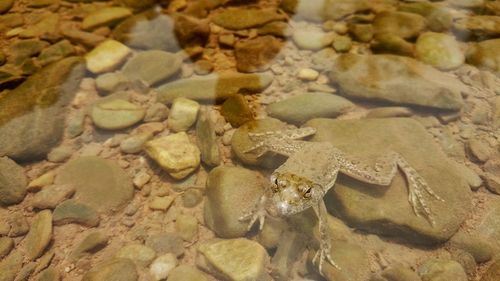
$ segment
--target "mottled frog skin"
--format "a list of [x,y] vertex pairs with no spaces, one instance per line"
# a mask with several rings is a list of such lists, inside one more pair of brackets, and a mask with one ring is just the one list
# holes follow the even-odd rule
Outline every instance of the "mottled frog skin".
[[256,205],[255,209],[245,215],[241,220],[250,220],[250,228],[258,219],[262,230],[267,210],[278,215],[287,216],[298,213],[312,207],[319,218],[320,240],[320,250],[316,253],[313,262],[319,259],[319,271],[322,272],[322,266],[325,259],[333,265],[340,269],[330,256],[331,243],[326,228],[326,207],[322,197],[334,186],[339,172],[348,176],[367,183],[386,186],[390,185],[399,168],[406,177],[408,184],[408,200],[417,216],[422,216],[434,225],[435,221],[424,194],[426,193],[438,200],[443,201],[428,185],[425,180],[417,172],[401,155],[393,151],[384,152],[374,166],[367,165],[360,159],[347,155],[332,144],[327,142],[310,142],[298,140],[316,133],[314,128],[307,127],[260,133],[250,133],[249,137],[257,144],[247,151],[262,155],[268,150],[288,157],[287,161],[273,172],[270,178],[272,186],[272,195],[264,195]]

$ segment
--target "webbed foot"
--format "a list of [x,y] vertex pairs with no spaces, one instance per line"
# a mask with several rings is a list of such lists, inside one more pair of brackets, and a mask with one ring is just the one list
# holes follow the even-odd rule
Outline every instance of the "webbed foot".
[[264,194],[257,202],[253,208],[253,209],[243,214],[244,215],[239,218],[239,221],[250,221],[248,225],[247,230],[250,230],[258,219],[259,223],[259,231],[263,229],[264,224],[267,213],[266,208],[266,204],[267,198]]
[[337,265],[331,256],[330,251],[331,253],[331,245],[329,241],[321,241],[320,249],[317,251],[312,261],[314,265],[315,264],[318,264],[319,273],[322,274],[323,264],[325,260],[337,269],[339,270],[341,269],[339,265]]

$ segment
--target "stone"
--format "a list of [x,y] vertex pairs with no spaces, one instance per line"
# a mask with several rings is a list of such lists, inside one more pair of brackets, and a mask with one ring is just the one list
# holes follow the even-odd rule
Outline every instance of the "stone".
[[474,138],[470,139],[467,146],[469,151],[474,158],[474,159],[479,161],[480,162],[485,162],[492,156],[493,152],[493,150],[485,140],[478,138]]
[[38,60],[42,65],[46,65],[51,63],[76,54],[76,50],[74,46],[67,40],[61,40],[61,41],[48,47],[41,51],[39,57],[38,55]]
[[146,142],[153,138],[153,135],[150,133],[140,133],[131,136],[123,140],[120,144],[120,150],[125,153],[133,154],[140,153],[143,149],[144,146]]
[[335,95],[324,93],[305,93],[268,105],[266,110],[270,116],[279,119],[288,123],[301,124],[313,118],[333,118],[345,113],[354,107],[354,104],[342,97]]
[[0,1],[0,14],[3,14],[9,11],[12,7],[14,3],[14,0],[4,0]]
[[199,77],[184,79],[165,84],[157,88],[157,98],[160,103],[171,103],[175,98],[180,97],[200,101],[211,101],[222,100],[240,92],[259,92],[266,88],[270,85],[274,78],[272,74],[267,72],[256,74],[247,74],[235,72],[220,74],[215,74]]
[[15,251],[5,258],[3,258],[0,262],[0,280],[4,281],[14,281],[18,273],[21,269],[23,264],[23,256],[19,251]]
[[59,272],[53,267],[50,267],[39,273],[37,281],[59,281],[61,280],[61,276]]
[[185,98],[179,97],[174,100],[167,120],[167,124],[169,128],[175,132],[187,131],[196,121],[200,105],[198,102]]
[[454,234],[465,219],[471,207],[471,193],[468,183],[461,173],[435,142],[432,136],[427,133],[424,127],[414,120],[407,118],[383,118],[379,119],[343,120],[319,119],[312,119],[303,126],[315,127],[316,133],[310,141],[329,141],[347,154],[364,160],[368,165],[372,165],[386,150],[397,151],[415,168],[433,190],[445,200],[446,204],[427,196],[427,205],[432,211],[436,222],[434,226],[424,219],[415,215],[407,199],[407,182],[402,174],[397,174],[389,186],[376,189],[371,185],[346,177],[338,178],[334,188],[325,198],[328,210],[340,216],[351,226],[366,230],[371,233],[395,235],[412,243],[423,244],[429,244],[446,241]]
[[458,31],[466,35],[472,34],[482,36],[495,36],[500,34],[500,19],[498,16],[486,15],[473,15],[455,19],[453,22],[453,27]]
[[221,113],[230,124],[234,127],[238,127],[242,125],[247,122],[254,120],[254,115],[246,99],[243,95],[237,94],[233,96],[226,99],[222,105],[221,109]]
[[179,133],[156,138],[146,143],[145,148],[148,155],[161,167],[171,175],[175,179],[183,179],[196,170],[200,164],[200,151],[197,146],[191,143],[186,133],[184,131]]
[[72,199],[64,201],[55,208],[53,216],[53,220],[55,225],[62,225],[66,224],[75,223],[90,227],[96,227],[99,223],[99,216],[97,212],[93,208]]
[[161,103],[156,103],[152,105],[146,110],[145,118],[144,116],[144,122],[160,122],[166,120],[169,114],[169,110],[167,106]]
[[67,163],[59,170],[56,180],[56,184],[74,184],[76,191],[74,198],[78,201],[95,209],[100,212],[109,212],[113,210],[118,210],[128,204],[133,199],[134,189],[132,181],[122,168],[116,163],[110,160],[106,160],[93,156],[87,156],[78,158]]
[[268,23],[257,29],[257,33],[260,35],[271,35],[279,37],[288,37],[292,35],[292,31],[288,24],[288,23],[281,21],[274,21]]
[[150,236],[146,238],[145,245],[155,250],[158,255],[162,255],[168,253],[174,253],[177,257],[181,256],[184,252],[183,243],[182,239],[175,233],[164,232],[164,233],[157,234]]
[[284,20],[285,16],[279,13],[274,9],[259,9],[237,8],[227,8],[215,13],[214,14],[211,19],[213,23],[225,28],[235,30],[247,29],[264,25],[265,24],[274,21]]
[[14,247],[14,241],[12,238],[4,237],[0,237],[0,258],[2,259],[7,256]]
[[199,246],[198,251],[202,254],[206,261],[210,266],[212,272],[222,276],[229,280],[265,280],[266,272],[266,266],[269,261],[269,257],[263,247],[256,242],[243,238],[223,240],[207,242]]
[[411,269],[407,267],[397,264],[396,266],[392,266],[384,270],[381,275],[388,281],[419,281],[421,280],[419,276]]
[[239,220],[246,212],[251,210],[264,192],[264,188],[268,181],[258,173],[244,168],[224,166],[219,166],[210,171],[207,181],[205,206],[204,207],[204,217],[206,226],[216,233],[218,237],[227,238],[234,238],[243,236],[247,233],[248,221],[243,221]]
[[46,48],[50,45],[48,42],[36,39],[29,39],[27,40],[21,40],[14,43],[9,47],[9,52],[8,61],[16,65],[20,65],[27,59],[35,56],[39,54]]
[[486,40],[476,43],[470,45],[472,46],[468,49],[466,57],[467,57],[467,62],[478,67],[478,68],[483,69],[489,70],[495,72],[500,72],[500,60],[498,59],[500,54],[499,50],[500,44],[500,39],[489,39],[491,40]]
[[487,271],[483,274],[480,280],[481,281],[494,281],[498,279],[498,276],[500,276],[500,259],[498,259],[488,267]]
[[179,50],[179,46],[178,41],[174,32],[174,23],[171,17],[156,10],[152,9],[133,16],[123,21],[113,29],[113,38],[134,49],[152,50],[175,51]]
[[414,13],[400,12],[381,12],[376,15],[373,24],[374,29],[376,34],[392,34],[405,39],[417,37],[419,34],[426,26],[425,18],[422,16]]
[[319,76],[319,72],[313,69],[309,68],[303,68],[299,70],[297,74],[297,78],[307,81],[315,81]]
[[187,215],[181,214],[176,217],[175,223],[175,227],[180,237],[185,241],[193,241],[193,240],[198,233],[198,221],[195,216],[189,215]]
[[123,246],[115,255],[115,258],[129,259],[135,262],[139,266],[143,267],[147,267],[153,260],[156,256],[156,252],[151,248],[141,244],[131,244]]
[[117,259],[113,259],[107,260],[93,267],[84,275],[82,281],[102,281],[109,280],[132,281],[137,281],[139,277],[137,272],[136,267],[132,260],[128,259]]
[[429,107],[446,110],[459,110],[463,105],[462,92],[466,92],[467,88],[457,79],[440,72],[432,67],[410,58],[391,55],[366,55],[342,54],[335,60],[329,78],[340,87],[346,96],[351,97],[380,100],[400,104],[409,104]]
[[108,39],[98,45],[91,51],[85,55],[86,64],[89,71],[96,74],[113,71],[117,69],[125,60],[131,53],[131,49],[116,40]]
[[121,72],[107,72],[96,77],[95,82],[97,90],[99,91],[101,95],[106,95],[110,93],[114,92],[126,87],[130,82],[129,78]]
[[197,144],[200,150],[201,154],[201,159],[206,165],[211,166],[218,166],[221,161],[221,154],[218,146],[216,134],[215,129],[215,124],[210,118],[210,112],[207,107],[203,107],[200,111],[197,123],[196,124],[196,128]]
[[266,36],[261,36],[251,39],[237,41],[234,47],[234,53],[236,60],[236,67],[239,72],[249,73],[266,71],[269,68],[270,64],[281,50],[283,46],[282,42],[274,37],[268,35]]
[[183,13],[179,13],[174,16],[174,27],[175,39],[179,45],[186,49],[186,53],[187,53],[194,57],[197,53],[200,54],[203,49],[201,46],[205,46],[206,43],[210,34],[210,27],[209,23],[207,19],[202,19],[190,16]]
[[417,40],[415,49],[416,51],[416,57],[421,61],[442,70],[448,70],[456,68],[463,64],[465,60],[465,56],[461,50],[459,44],[453,36],[441,33],[428,32],[420,34]]
[[462,267],[458,262],[450,260],[431,259],[423,264],[418,269],[419,274],[423,280],[436,281],[446,280],[467,281],[468,279],[467,275]]
[[109,236],[101,232],[92,232],[86,236],[71,253],[70,258],[76,260],[86,254],[90,254],[96,252],[104,247],[108,244]]
[[339,52],[346,52],[350,50],[352,46],[352,39],[348,36],[335,36],[333,41],[333,45],[332,45],[335,50]]
[[70,158],[74,152],[74,148],[68,145],[62,145],[54,148],[48,153],[47,158],[48,161],[56,163],[60,163],[64,162]]
[[451,259],[459,263],[462,267],[468,277],[475,276],[477,273],[477,268],[476,270],[477,265],[473,256],[469,253],[465,251],[458,249],[452,249],[451,252]]
[[145,110],[139,106],[122,99],[111,99],[94,104],[91,109],[90,116],[95,126],[102,129],[111,130],[120,130],[135,125],[143,119],[145,115]]
[[413,57],[415,52],[415,47],[413,43],[411,43],[400,37],[392,34],[387,34],[377,34],[374,41],[370,46],[372,50],[378,53],[388,53],[406,56]]
[[178,263],[177,259],[175,255],[171,253],[168,253],[163,255],[156,258],[151,265],[149,270],[150,274],[154,277],[154,280],[164,280],[168,278],[166,277],[169,277],[170,272],[176,267]]
[[99,27],[108,26],[112,27],[124,19],[132,15],[132,11],[124,7],[108,7],[99,9],[91,13],[84,17],[82,23],[81,28],[86,31],[93,30]]
[[30,228],[27,221],[23,214],[17,212],[13,214],[9,218],[8,224],[10,224],[10,229],[9,234],[8,232],[9,237],[16,237],[21,236],[27,233],[30,229]]
[[148,86],[152,86],[157,84],[170,78],[180,70],[182,63],[181,58],[175,54],[158,50],[142,51],[129,59],[122,69],[122,73],[131,81],[139,80],[143,82]]
[[143,10],[151,7],[155,5],[159,1],[155,0],[144,0],[140,1],[132,0],[117,0],[117,2],[124,6],[128,7],[135,10]]
[[305,29],[298,29],[293,32],[292,37],[293,42],[301,49],[308,50],[319,50],[324,48],[332,43],[334,39],[334,33],[324,33],[321,29],[317,28],[311,28]]
[[152,199],[149,203],[149,208],[153,210],[167,211],[170,207],[172,204],[174,200],[174,197],[172,196],[167,196],[161,197],[163,196],[156,196],[152,198]]
[[27,178],[25,174],[24,169],[15,162],[7,157],[0,157],[0,205],[10,205],[15,204],[21,202],[24,198],[26,194],[27,188]]
[[62,35],[70,41],[76,44],[81,44],[87,47],[95,47],[106,40],[108,39],[104,36],[99,35],[92,33],[83,31],[75,29],[65,29],[61,30],[61,35]]
[[183,206],[187,208],[192,208],[198,205],[203,199],[203,195],[199,190],[193,189],[189,189],[182,194]]
[[427,2],[410,2],[408,3],[402,3],[399,6],[399,10],[403,12],[415,13],[425,17],[427,20],[427,25],[430,30],[436,32],[441,32],[448,31],[452,27],[453,21],[453,15],[451,9],[445,6],[437,5],[433,3]]
[[30,227],[30,229],[25,239],[25,247],[27,256],[31,261],[41,256],[46,248],[49,244],[52,238],[52,214],[50,210],[44,210],[36,214]]
[[406,107],[378,107],[380,108],[375,108],[370,110],[365,117],[366,118],[382,118],[401,117],[410,117],[413,113],[410,108]]
[[209,60],[201,59],[202,60],[198,60],[193,64],[194,68],[194,72],[198,75],[206,75],[210,74],[213,70],[214,69],[214,65]]
[[67,107],[76,93],[85,72],[81,57],[69,57],[45,67],[30,77],[23,83],[15,89],[8,92],[0,97],[0,135],[9,137],[0,137],[0,155],[7,156],[16,160],[34,160],[45,158],[47,153],[61,141],[64,131],[65,118]]
[[259,157],[259,151],[247,151],[256,144],[248,137],[248,133],[264,133],[262,132],[281,130],[287,128],[287,124],[277,119],[271,118],[267,118],[265,119],[260,119],[248,122],[238,128],[233,135],[231,142],[232,151],[237,158],[244,163],[250,165],[257,165],[267,167],[276,167],[275,153],[267,152],[263,155]]
[[372,24],[349,24],[349,30],[355,40],[366,43],[370,42],[373,39],[374,35],[374,28]]
[[168,280],[171,281],[208,281],[206,274],[199,270],[195,267],[187,265],[180,265],[172,270],[169,274]]
[[54,209],[58,204],[67,199],[71,197],[76,191],[75,187],[69,184],[65,184],[63,185],[50,185],[45,187],[40,191],[33,196],[31,205],[36,208],[41,209]]
[[50,13],[45,13],[42,17],[33,24],[20,31],[18,35],[21,38],[33,38],[38,37],[57,38],[58,28],[56,27],[60,26],[61,15],[55,13],[49,12]]
[[46,186],[51,185],[54,181],[56,174],[54,169],[43,174],[31,181],[28,185],[28,191],[37,191]]
[[150,181],[151,177],[146,171],[141,171],[135,175],[133,181],[134,186],[140,189]]

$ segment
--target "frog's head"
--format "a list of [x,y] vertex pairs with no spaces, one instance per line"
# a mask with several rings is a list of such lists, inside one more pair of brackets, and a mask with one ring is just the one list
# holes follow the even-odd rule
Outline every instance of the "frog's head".
[[282,173],[274,172],[270,178],[272,186],[272,202],[279,214],[284,216],[298,213],[312,206],[322,199],[324,192],[322,187],[318,184],[306,178],[290,173]]

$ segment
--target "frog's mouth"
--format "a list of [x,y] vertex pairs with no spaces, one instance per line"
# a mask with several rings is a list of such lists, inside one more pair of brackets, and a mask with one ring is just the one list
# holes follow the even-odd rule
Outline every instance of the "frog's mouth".
[[275,173],[271,177],[272,187],[273,193],[272,200],[278,212],[282,215],[291,215],[302,211],[310,207],[315,203],[316,203],[318,198],[321,199],[321,195],[319,194],[322,190],[318,184],[316,184],[309,180],[290,173]]

